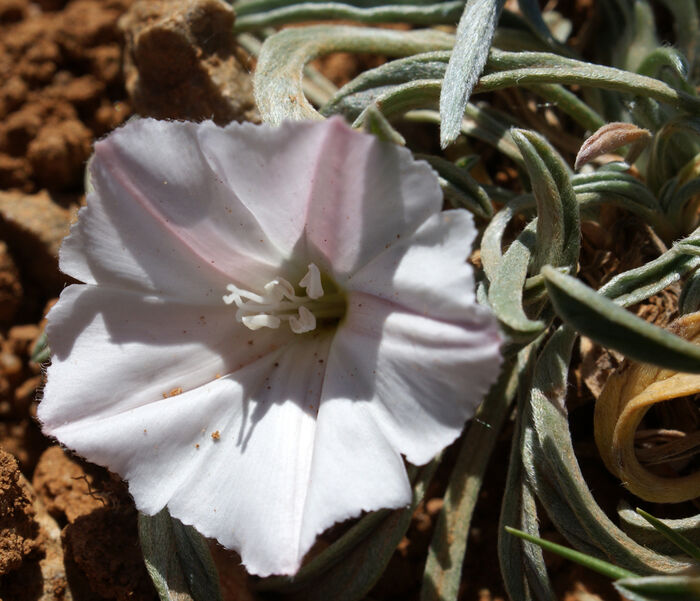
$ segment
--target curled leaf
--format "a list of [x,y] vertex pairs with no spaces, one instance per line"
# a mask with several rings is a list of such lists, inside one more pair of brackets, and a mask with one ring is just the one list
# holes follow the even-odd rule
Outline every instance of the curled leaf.
[[628,162],[632,162],[651,139],[652,135],[647,129],[640,128],[633,124],[620,122],[614,122],[604,125],[584,141],[576,157],[575,168],[577,170],[590,161],[604,154],[611,152],[629,144],[633,145],[628,156]]
[[[597,402],[595,412],[595,439],[602,458],[607,468],[621,479],[630,492],[648,501],[673,503],[693,499],[700,496],[700,471],[676,477],[662,477],[644,467],[640,461],[635,448],[635,435],[644,416],[654,404],[700,393],[700,375],[684,373],[640,363],[628,363],[609,378]],[[700,343],[700,312],[683,316],[669,328],[681,338],[696,343]]]

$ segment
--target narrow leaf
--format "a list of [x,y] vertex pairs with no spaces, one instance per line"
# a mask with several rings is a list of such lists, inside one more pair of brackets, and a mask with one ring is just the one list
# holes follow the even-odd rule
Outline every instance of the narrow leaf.
[[[677,547],[672,543],[628,505],[623,501],[618,509],[618,514],[621,527],[625,532],[640,544],[659,553],[670,555],[677,553]],[[700,546],[700,514],[683,518],[660,520],[678,534],[682,535],[696,545]]]
[[684,340],[639,318],[593,290],[575,278],[563,274],[548,265],[542,269],[550,298],[558,315],[573,328],[602,345],[615,350],[629,357],[639,361],[678,371],[690,373],[700,373],[700,346]]
[[513,361],[502,370],[500,378],[490,391],[476,415],[461,443],[459,457],[450,478],[444,497],[445,503],[440,513],[427,558],[420,601],[457,601],[470,524],[486,468],[517,389],[518,377],[524,366],[526,355],[524,360],[519,356],[520,362]]
[[572,185],[569,171],[563,160],[547,141],[538,134],[525,130],[513,129],[511,134],[523,155],[537,205],[538,218],[537,223],[537,241],[534,262],[535,272],[548,263],[558,266],[573,266],[578,259],[580,239],[579,208]]
[[238,32],[262,29],[266,27],[302,22],[328,19],[337,20],[347,20],[370,23],[401,22],[422,25],[450,24],[454,22],[462,10],[463,1],[453,1],[435,3],[431,5],[393,5],[389,3],[383,6],[367,7],[357,7],[341,2],[302,2],[265,11],[241,15],[236,20],[234,30]]
[[614,583],[615,588],[629,601],[697,601],[700,597],[700,577],[688,575],[673,575],[669,576],[653,576],[622,579]]
[[527,396],[522,405],[523,412],[527,413],[524,441],[521,446],[522,463],[529,482],[554,525],[576,549],[590,555],[606,558],[613,564],[640,574],[659,573],[676,573],[689,567],[690,561],[681,561],[655,552],[637,543],[620,530],[597,503],[580,469],[573,446],[568,416],[565,409],[569,368],[576,332],[566,326],[560,326],[551,336],[537,359],[531,386],[524,389]]
[[264,121],[276,126],[286,119],[302,120],[307,119],[321,120],[322,116],[314,109],[304,95],[302,84],[303,68],[312,58],[338,51],[375,53],[390,56],[404,56],[434,50],[445,50],[450,48],[453,42],[452,36],[435,30],[397,31],[384,29],[343,26],[319,25],[284,30],[265,40],[259,55],[253,82],[256,101]]
[[368,110],[363,126],[365,131],[374,135],[378,138],[382,140],[394,143],[398,145],[405,146],[406,142],[404,137],[395,129],[391,125],[381,112],[375,105],[371,105]]
[[415,154],[416,158],[426,160],[445,181],[450,187],[443,187],[446,199],[458,207],[466,208],[482,218],[487,219],[493,216],[494,210],[490,199],[483,187],[471,176],[467,170],[457,166],[452,162],[435,155]]
[[523,287],[527,278],[527,271],[531,254],[531,248],[535,242],[534,226],[536,222],[532,221],[525,229],[511,244],[501,258],[500,263],[489,288],[489,304],[499,320],[507,329],[507,334],[515,341],[530,341],[542,332],[547,324],[543,321],[530,319],[523,308]]
[[505,0],[468,0],[458,25],[454,49],[446,70],[440,98],[440,113],[442,121],[440,135],[441,146],[444,148],[454,141],[460,132],[460,126],[468,100],[486,62],[499,16]]
[[43,331],[37,339],[30,351],[30,359],[33,363],[42,364],[46,362],[50,359],[51,353],[48,343],[48,339],[45,331]]
[[513,535],[535,544],[546,550],[554,553],[599,573],[610,578],[616,579],[623,578],[634,578],[638,576],[634,573],[607,562],[566,547],[506,526],[505,530]]
[[194,528],[185,525],[170,516],[166,508],[154,516],[139,514],[138,526],[140,542],[148,572],[152,579],[161,601],[218,601],[222,599],[217,572],[209,551],[206,540]]
[[700,548],[687,538],[681,534],[676,532],[662,521],[656,518],[638,507],[635,511],[651,524],[656,530],[660,532],[680,549],[700,563]]

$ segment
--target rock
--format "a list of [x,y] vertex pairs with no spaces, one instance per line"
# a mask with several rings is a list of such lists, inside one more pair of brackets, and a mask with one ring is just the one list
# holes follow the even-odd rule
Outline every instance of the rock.
[[6,240],[23,273],[30,278],[45,292],[54,292],[62,287],[66,279],[58,270],[58,251],[62,240],[69,231],[70,224],[74,217],[75,211],[63,207],[56,203],[46,191],[31,195],[14,192],[0,192],[0,238]]
[[14,261],[10,254],[7,246],[4,242],[0,241],[0,324],[8,324],[12,322],[22,301],[23,295],[23,288],[19,278],[19,273]]
[[0,3],[0,23],[6,23],[19,21],[23,18],[27,9],[28,1],[26,0],[2,0]]
[[37,497],[34,504],[36,520],[40,527],[44,556],[39,563],[43,591],[39,601],[73,601],[73,596],[69,588],[64,559],[63,547],[61,537],[61,530],[57,523],[49,514],[41,499]]
[[125,59],[125,73],[126,85],[136,113],[163,119],[212,120],[222,125],[231,121],[260,120],[255,109],[250,76],[236,58],[233,31],[234,11],[222,0],[195,0],[185,3],[175,0],[137,0],[119,22],[126,38]]
[[89,155],[92,139],[102,135],[129,116],[129,103],[125,102],[121,69],[123,37],[116,24],[132,0],[43,0],[36,2],[25,0],[0,0],[0,129],[0,189],[17,189],[30,192],[42,187],[55,191],[78,191],[82,189],[84,164]]
[[0,575],[6,574],[20,567],[25,558],[37,552],[39,548],[39,527],[34,519],[33,496],[31,490],[20,481],[20,473],[15,457],[0,449]]
[[82,466],[76,461],[67,456],[59,446],[51,446],[41,456],[34,472],[33,483],[34,488],[46,506],[49,513],[58,520],[72,522],[80,516],[89,514],[105,505],[105,500],[99,496],[91,494],[94,481],[94,477],[86,472]]
[[51,126],[44,126],[28,146],[27,157],[36,176],[37,181],[46,186],[51,186],[56,189],[68,189],[81,179],[86,163],[91,151],[92,133],[80,120],[66,120]]
[[[30,483],[16,470],[16,484],[24,493],[24,501],[22,505],[22,513],[27,517],[31,516],[31,528],[33,548],[32,552],[23,556],[21,563],[13,570],[0,578],[0,597],[9,601],[72,601],[73,597],[69,588],[63,560],[63,551],[61,539],[61,531],[55,520],[49,515],[40,499],[34,494]],[[0,451],[0,494],[4,494],[4,475],[8,473],[5,469],[4,455],[10,455]],[[13,532],[9,538],[3,530],[0,534],[0,563],[5,555],[4,548],[12,539]]]
[[[2,449],[12,454],[20,464],[21,469],[29,474],[33,470],[41,453],[48,443],[41,433],[35,421],[26,416],[16,419],[0,419],[0,441],[2,441]],[[5,598],[0,594],[1,599]]]
[[71,587],[76,598],[94,598],[96,593],[100,598],[120,600],[157,601],[158,598],[144,565],[137,534],[137,512],[124,484],[104,469],[72,458],[65,454],[59,446],[53,446],[45,451],[36,467],[33,482],[37,495],[45,504],[49,513],[60,522],[67,523],[62,533],[62,540],[66,567],[71,575]]

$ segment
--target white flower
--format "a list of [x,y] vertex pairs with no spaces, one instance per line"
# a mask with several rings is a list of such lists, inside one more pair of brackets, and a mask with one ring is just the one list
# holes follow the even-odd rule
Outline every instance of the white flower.
[[434,172],[407,151],[353,131],[337,118],[322,122],[286,123],[276,129],[248,124],[227,126],[142,120],[131,122],[96,144],[90,175],[95,189],[60,251],[61,270],[84,283],[67,287],[49,316],[48,334],[53,357],[39,414],[45,432],[93,462],[106,466],[126,479],[139,510],[152,515],[167,505],[172,515],[239,553],[251,574],[294,574],[317,535],[334,523],[370,510],[406,506],[412,497],[402,457],[415,464],[424,464],[458,436],[498,373],[500,336],[493,316],[475,304],[473,274],[465,260],[476,231],[467,211],[440,212],[442,197]]

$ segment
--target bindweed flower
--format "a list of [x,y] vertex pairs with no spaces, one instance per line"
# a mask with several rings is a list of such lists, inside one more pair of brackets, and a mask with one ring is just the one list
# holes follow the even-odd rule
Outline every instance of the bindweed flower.
[[286,123],[278,127],[136,120],[96,144],[90,175],[94,189],[60,251],[61,270],[83,283],[67,287],[48,317],[48,334],[53,357],[39,414],[44,431],[81,455],[122,475],[140,511],[153,515],[167,505],[171,514],[240,554],[249,572],[260,575],[295,573],[318,534],[336,522],[374,509],[407,506],[412,494],[402,457],[422,465],[455,439],[498,374],[500,336],[494,317],[475,303],[473,272],[465,260],[476,232],[470,214],[462,210],[441,212],[442,196],[435,173],[406,150],[355,132],[338,120]]

